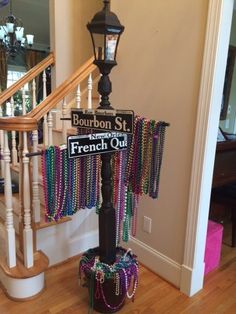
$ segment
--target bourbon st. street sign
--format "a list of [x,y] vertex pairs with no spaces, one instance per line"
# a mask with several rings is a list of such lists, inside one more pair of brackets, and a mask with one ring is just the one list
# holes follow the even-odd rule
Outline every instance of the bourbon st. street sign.
[[71,114],[72,122],[72,126],[82,128],[88,128],[100,130],[105,131],[112,131],[126,133],[133,133],[134,112],[130,110],[102,110],[100,109],[94,110],[76,109],[72,109]]
[[100,154],[110,152],[127,149],[127,134],[114,132],[109,132],[105,133],[98,133],[85,135],[69,136],[67,145],[68,149],[68,157],[73,158],[90,155]]

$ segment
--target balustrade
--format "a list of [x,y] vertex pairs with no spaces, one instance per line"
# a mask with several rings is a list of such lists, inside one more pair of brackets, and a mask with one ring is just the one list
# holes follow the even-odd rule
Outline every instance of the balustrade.
[[[14,167],[17,163],[17,157],[16,140],[16,132],[14,129],[11,133],[12,139],[12,145],[11,154],[12,158],[11,162],[12,160],[12,165],[14,165]],[[12,95],[11,99],[10,104],[11,102],[11,116],[14,117],[14,99]]]
[[[25,268],[31,268],[34,264],[34,244],[37,242],[33,239],[34,234],[31,223],[40,223],[40,212],[39,159],[37,155],[39,149],[38,145],[39,141],[38,136],[39,132],[35,127],[43,118],[43,141],[44,147],[53,144],[53,122],[51,110],[62,101],[62,118],[69,118],[69,110],[67,107],[66,96],[70,93],[75,92],[76,96],[75,100],[77,108],[81,108],[81,101],[82,97],[85,93],[81,93],[81,82],[87,79],[87,108],[92,110],[92,92],[93,82],[91,73],[96,68],[91,59],[83,66],[67,81],[59,87],[51,94],[47,96],[46,85],[46,74],[44,69],[43,76],[43,101],[38,106],[36,100],[37,96],[36,83],[35,78],[31,76],[31,80],[17,85],[21,87],[22,105],[22,113],[23,117],[14,117],[14,100],[15,88],[11,88],[13,94],[6,98],[9,93],[4,94],[0,94],[0,153],[3,157],[0,162],[1,166],[1,175],[4,176],[4,190],[6,213],[5,227],[6,239],[6,248],[7,264],[9,268],[16,267],[16,243],[14,223],[12,191],[11,164],[15,166],[19,167],[19,196],[18,209],[20,241],[19,248],[23,254]],[[31,83],[32,89],[32,111],[27,113],[27,99],[25,88],[25,83]],[[11,110],[11,116],[6,119],[1,119],[2,115],[2,103],[10,98]],[[67,137],[67,125],[66,120],[63,120],[62,137],[65,144]],[[9,147],[9,141],[11,138],[11,153]],[[29,153],[33,153],[31,158]],[[29,124],[35,121],[35,124]],[[32,170],[29,169],[32,164]]]
[[[43,121],[43,142],[45,146],[46,147],[47,147],[49,143],[48,140],[49,136],[48,135],[48,119],[47,112],[44,116]],[[46,84],[46,73],[44,69],[43,74],[43,100],[46,99],[47,95]]]
[[88,109],[92,109],[92,92],[93,84],[92,75],[90,72],[88,80]]
[[67,114],[67,105],[66,98],[64,98],[62,104],[62,119],[63,117],[62,124],[62,137],[63,143],[66,143],[67,139],[67,128],[66,119],[65,121]]
[[[33,156],[32,159],[32,200],[33,214],[33,218],[35,223],[39,223],[40,221],[40,207],[39,188],[39,184],[38,163],[38,156]],[[38,131],[37,129],[32,131],[32,144],[33,148],[32,149],[33,153],[36,153],[38,150]],[[35,78],[32,83],[32,106],[34,110],[36,107],[36,85]]]
[[31,226],[31,211],[30,204],[31,206],[30,193],[30,187],[29,166],[29,157],[26,156],[29,152],[28,147],[28,143],[27,132],[23,132],[23,157],[22,161],[23,165],[23,197],[24,219],[23,241],[24,251],[24,263],[26,268],[29,268],[33,266],[33,234]]
[[81,94],[80,83],[77,88],[76,95],[76,108],[78,108],[78,110],[81,106]]
[[[1,160],[0,165],[1,163],[1,176],[3,180],[5,173],[4,168],[4,164],[5,164],[3,156],[4,156],[4,131],[2,130],[0,130],[0,148]],[[0,105],[0,119],[3,115],[2,108]]]
[[8,139],[8,132],[4,130],[4,160],[5,164],[4,167],[5,171],[4,180],[4,194],[5,198],[6,214],[6,242],[7,264],[9,268],[15,267],[16,265],[16,253],[15,232],[13,220],[13,213],[12,190],[11,180],[10,161],[10,153]]

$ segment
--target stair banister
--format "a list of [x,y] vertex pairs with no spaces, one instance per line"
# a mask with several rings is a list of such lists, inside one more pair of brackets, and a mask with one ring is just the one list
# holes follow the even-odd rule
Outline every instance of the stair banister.
[[79,83],[77,88],[76,95],[76,108],[78,108],[78,110],[81,106],[81,92],[80,85]]
[[[12,135],[12,151],[11,149],[12,155],[12,165],[14,165],[14,167],[17,163],[17,157],[16,140],[16,131],[13,130],[11,133]],[[14,114],[14,100],[12,95],[11,100],[11,115],[13,118]]]
[[[36,109],[31,112],[27,117],[34,119],[38,121],[42,118],[45,113],[47,113],[56,106],[59,102],[63,100],[65,96],[66,96],[75,89],[78,85],[80,83],[92,72],[96,69],[96,67],[93,63],[94,58],[92,57],[73,74],[70,78],[65,81],[55,90],[41,103],[36,107]],[[1,127],[1,123],[0,121],[0,125]]]
[[6,248],[7,260],[7,264],[9,268],[12,268],[16,266],[16,247],[15,232],[13,220],[13,213],[12,190],[11,180],[10,161],[10,153],[8,141],[8,132],[4,130],[4,160],[5,164],[4,166],[5,172],[4,179],[4,194],[5,198],[6,214]]
[[[91,73],[96,70],[96,66],[93,64],[94,58],[91,58],[83,65],[69,78],[46,97],[44,93],[44,100],[36,107],[36,89],[35,78],[37,75],[35,71],[30,71],[7,91],[0,94],[0,149],[1,153],[4,157],[1,163],[5,181],[4,189],[5,194],[6,222],[5,234],[7,263],[2,261],[3,266],[8,266],[9,273],[14,273],[17,268],[31,272],[31,270],[38,267],[38,259],[39,253],[36,246],[36,239],[34,239],[40,218],[39,177],[39,162],[37,154],[39,149],[38,140],[38,125],[42,121],[43,117],[47,116],[48,124],[48,144],[52,145],[52,137],[49,133],[52,128],[52,119],[50,111],[61,103],[66,97],[76,93],[76,108],[81,107],[81,99],[80,84],[87,79],[88,83],[87,87],[88,91],[88,108],[92,108],[92,80]],[[9,141],[8,132],[10,131],[14,135],[15,131],[19,132],[18,160],[17,167],[12,167],[12,169],[19,167],[19,244],[16,251],[16,242],[13,215],[13,200],[12,195]],[[11,105],[13,105],[13,96],[20,89],[24,88],[22,92],[23,106],[23,116],[2,117],[1,114],[2,105],[6,100],[11,99]],[[26,101],[24,87],[26,83],[32,81],[32,93],[33,108],[31,112],[26,113]],[[45,70],[45,62],[37,68],[38,74]],[[69,111],[64,101],[64,116],[68,116]],[[65,142],[67,134],[65,125],[63,136]],[[52,62],[52,54],[47,60],[49,66]],[[48,261],[41,268],[45,271],[48,265]],[[46,85],[44,82],[44,91],[46,90]],[[12,159],[14,165],[17,161]],[[24,261],[24,269],[21,262]],[[32,168],[29,167],[32,161]],[[32,222],[34,223],[32,229]],[[32,277],[37,277],[38,275]]]
[[31,226],[31,209],[30,188],[29,165],[29,157],[27,157],[28,152],[29,154],[28,147],[28,143],[27,132],[23,132],[23,187],[23,197],[24,219],[23,242],[23,248],[24,248],[23,252],[24,256],[24,264],[26,268],[29,268],[33,266],[33,234]]
[[[33,256],[33,234],[31,226],[31,210],[30,187],[29,164],[29,157],[26,155],[29,153],[28,146],[28,134],[25,130],[23,133],[23,154],[22,158],[23,168],[23,199],[24,219],[23,242],[24,264],[27,269],[33,266],[34,257]],[[22,94],[22,101],[23,99],[22,108],[22,112],[24,116],[26,114],[25,91],[23,87]]]
[[88,80],[88,105],[87,103],[88,109],[92,109],[92,94],[93,84],[92,75],[90,72]]
[[1,105],[24,86],[29,82],[31,81],[38,75],[46,68],[49,66],[54,64],[54,57],[53,53],[50,53],[49,55],[38,64],[27,72],[24,76],[8,88],[0,94],[0,105]]
[[[3,151],[4,153],[4,131],[2,130],[0,130],[0,155],[3,156],[4,156]],[[4,158],[1,158],[1,176],[3,179],[5,174],[4,167],[5,165]],[[2,116],[2,108],[0,105],[0,119]]]
[[[62,135],[63,143],[66,143],[67,139],[67,134],[66,121],[64,120],[62,120]],[[67,114],[67,107],[66,96],[63,100],[62,105],[62,118],[66,118]]]
[[2,130],[30,131],[34,130],[38,128],[38,123],[42,117],[46,114],[58,104],[64,97],[75,89],[78,85],[81,82],[92,72],[97,68],[93,63],[94,58],[92,57],[82,66],[68,79],[57,88],[44,100],[34,109],[29,113],[23,116],[17,117],[7,117],[0,118],[0,130]]
[[[46,113],[43,118],[43,141],[45,146],[47,147],[49,143],[48,138],[49,138],[48,129],[48,118]],[[45,100],[47,96],[46,83],[46,73],[44,69],[43,74],[43,100]]]
[[[39,185],[38,164],[38,156],[33,156],[32,159],[32,200],[33,214],[33,218],[35,223],[39,223],[40,221],[40,206],[39,189]],[[38,149],[38,130],[33,130],[32,133],[33,153],[36,153]],[[33,109],[37,108],[36,107],[36,85],[35,78],[32,83],[32,101]]]

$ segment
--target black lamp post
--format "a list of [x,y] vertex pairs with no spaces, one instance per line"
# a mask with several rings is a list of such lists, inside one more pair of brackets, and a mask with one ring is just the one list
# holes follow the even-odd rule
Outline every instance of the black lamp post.
[[99,109],[110,109],[109,94],[112,92],[111,83],[108,75],[113,67],[117,65],[116,58],[117,50],[119,42],[120,36],[124,30],[124,26],[121,25],[119,19],[114,13],[110,11],[110,0],[104,0],[104,6],[103,10],[95,14],[90,24],[88,23],[87,27],[90,32],[92,38],[94,53],[95,60],[94,62],[98,67],[102,75],[98,85],[98,91],[102,97]]
[[[117,64],[116,59],[116,55],[120,36],[124,30],[124,26],[121,25],[118,18],[114,13],[110,11],[110,0],[104,0],[104,6],[101,12],[96,13],[91,22],[87,26],[92,38],[95,59],[93,64],[97,65],[102,75],[98,84],[98,91],[101,96],[101,101],[98,109],[113,109],[110,104],[109,95],[112,90],[112,85],[109,76],[111,69]],[[102,164],[101,174],[102,180],[102,193],[103,201],[99,213],[99,247],[100,261],[107,264],[111,264],[115,262],[116,256],[116,224],[115,211],[112,204],[112,184],[111,177],[112,173],[111,168],[111,153],[101,154]]]

